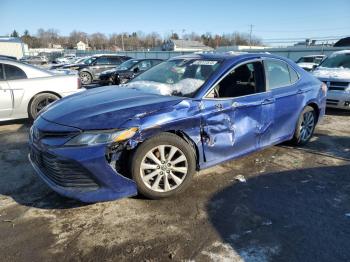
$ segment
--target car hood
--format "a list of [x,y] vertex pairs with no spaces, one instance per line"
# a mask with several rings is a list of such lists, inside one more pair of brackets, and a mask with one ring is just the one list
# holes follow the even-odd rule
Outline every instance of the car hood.
[[78,128],[84,130],[105,129],[109,129],[121,127],[126,121],[146,112],[152,112],[173,106],[184,99],[180,97],[170,96],[165,96],[147,92],[131,88],[121,87],[102,87],[86,91],[61,99],[48,108],[41,116],[47,120],[59,124]]
[[346,80],[350,80],[350,69],[342,68],[334,68],[318,67],[317,69],[313,71],[313,75],[321,79],[325,79]]
[[77,67],[83,67],[87,65],[85,64],[65,64],[67,65],[63,65],[62,68],[66,68]]

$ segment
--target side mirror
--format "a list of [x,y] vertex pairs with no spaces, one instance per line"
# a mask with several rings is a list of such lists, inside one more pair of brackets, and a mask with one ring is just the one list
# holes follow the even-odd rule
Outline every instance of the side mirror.
[[318,66],[319,65],[313,65],[312,70],[315,70]]
[[137,73],[141,70],[137,67],[133,69],[134,74],[135,73]]

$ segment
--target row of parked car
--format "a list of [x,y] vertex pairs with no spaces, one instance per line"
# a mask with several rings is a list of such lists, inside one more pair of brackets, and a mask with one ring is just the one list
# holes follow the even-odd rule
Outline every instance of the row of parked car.
[[[28,117],[34,119],[41,109],[52,102],[75,92],[83,90],[82,86],[95,82],[101,85],[115,85],[124,84],[142,73],[164,61],[157,59],[133,59],[127,56],[114,55],[110,54],[102,54],[88,57],[76,58],[72,58],[63,63],[52,64],[50,70],[45,70],[29,64],[20,62],[10,57],[0,57],[0,121]],[[298,60],[298,64],[308,68],[309,71],[327,85],[328,90],[327,101],[327,106],[332,107],[346,109],[350,109],[350,51],[340,51],[334,53],[328,57],[321,56],[312,56],[304,57]],[[63,71],[71,72],[63,74],[56,74]]]
[[137,75],[162,62],[164,60],[158,59],[133,59],[129,56],[125,56],[109,54],[99,54],[101,55],[96,55],[73,60],[67,63],[51,65],[50,69],[61,70],[77,70],[83,85],[88,85],[94,82],[103,85],[124,83]]

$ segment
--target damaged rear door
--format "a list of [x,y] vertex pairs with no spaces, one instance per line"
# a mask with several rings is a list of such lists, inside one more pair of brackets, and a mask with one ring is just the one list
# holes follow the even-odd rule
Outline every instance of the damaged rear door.
[[243,63],[237,66],[214,85],[213,89],[209,91],[202,101],[202,139],[204,154],[207,167],[208,166],[251,152],[268,144],[272,125],[274,110],[274,100],[270,92],[266,92],[265,78],[262,63],[259,59]]

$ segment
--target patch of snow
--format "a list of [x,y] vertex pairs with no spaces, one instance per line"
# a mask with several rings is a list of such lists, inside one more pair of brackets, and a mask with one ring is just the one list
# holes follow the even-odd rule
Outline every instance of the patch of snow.
[[319,67],[314,71],[312,73],[315,77],[328,78],[348,79],[350,79],[350,69],[344,68],[333,68]]
[[245,183],[246,182],[246,178],[242,175],[238,175],[235,177],[235,181],[236,180],[240,182]]
[[170,95],[178,93],[180,93],[183,95],[190,94],[197,90],[204,82],[203,80],[188,78],[186,78],[174,84],[168,84],[156,82],[148,81],[139,81],[131,82],[125,85],[124,86],[124,87],[131,88],[135,88],[139,89],[144,90],[147,92],[163,95]]

